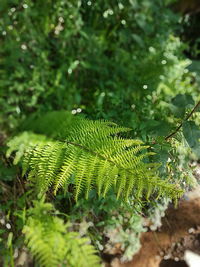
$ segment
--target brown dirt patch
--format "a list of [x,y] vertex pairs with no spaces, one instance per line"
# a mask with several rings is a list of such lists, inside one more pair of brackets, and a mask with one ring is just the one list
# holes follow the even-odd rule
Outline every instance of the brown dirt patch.
[[169,207],[167,211],[165,216],[162,221],[162,227],[158,231],[152,232],[154,231],[147,232],[142,234],[141,238],[141,242],[142,246],[140,250],[133,258],[131,262],[126,263],[122,264],[118,258],[116,258],[111,262],[110,266],[115,267],[160,267],[187,266],[183,259],[184,253],[186,249],[188,249],[200,255],[200,188],[190,193],[184,199],[180,201],[177,208]]

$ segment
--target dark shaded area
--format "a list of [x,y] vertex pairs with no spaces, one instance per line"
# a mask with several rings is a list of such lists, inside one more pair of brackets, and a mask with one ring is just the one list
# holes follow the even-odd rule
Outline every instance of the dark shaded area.
[[174,3],[176,4],[173,5],[173,9],[178,12],[181,12],[183,14],[192,14],[200,12],[200,4],[199,0],[180,0]]
[[188,266],[185,261],[181,260],[182,261],[177,261],[170,259],[168,260],[162,260],[159,266],[162,267],[188,267]]
[[189,15],[186,15],[183,24],[184,27],[183,28],[184,30],[181,36],[182,41],[188,44],[188,46],[186,50],[185,51],[186,56],[190,58],[191,59],[199,60],[200,58],[200,34],[199,30],[200,20],[200,12],[196,13],[193,13]]
[[183,14],[182,23],[182,32],[180,36],[182,41],[187,44],[188,44],[188,46],[185,50],[185,55],[191,59],[196,60],[200,59],[200,35],[199,31],[200,19],[200,2],[197,0],[181,0],[177,2],[172,7],[172,8],[175,12]]

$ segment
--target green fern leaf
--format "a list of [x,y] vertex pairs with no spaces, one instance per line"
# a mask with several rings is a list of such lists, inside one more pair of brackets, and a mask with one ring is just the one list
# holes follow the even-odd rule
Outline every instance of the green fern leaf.
[[92,245],[91,246],[88,238],[79,238],[78,233],[72,232],[68,232],[68,225],[64,223],[62,219],[52,215],[56,212],[53,207],[50,203],[45,203],[42,201],[34,201],[34,207],[29,210],[28,211],[29,216],[25,225],[23,229],[23,233],[25,234],[25,242],[31,253],[38,263],[43,267],[51,267],[60,266],[62,263],[64,266],[79,267],[87,267],[100,266],[99,259],[96,255],[96,251]]
[[25,129],[35,131],[33,132],[24,132],[20,135],[12,139],[8,144],[8,156],[15,151],[17,152],[15,158],[14,163],[18,163],[22,157],[22,166],[25,172],[29,171],[29,179],[35,183],[37,189],[43,194],[52,186],[55,194],[59,188],[65,187],[72,182],[73,175],[74,195],[76,200],[84,193],[86,198],[94,187],[100,196],[105,197],[112,188],[117,197],[128,200],[129,196],[140,198],[144,196],[148,198],[152,193],[159,196],[167,196],[175,199],[182,194],[182,190],[175,185],[163,180],[159,178],[156,164],[145,163],[143,159],[147,159],[155,153],[147,151],[150,147],[143,144],[140,140],[125,139],[119,134],[130,131],[130,129],[118,126],[114,123],[103,121],[93,121],[79,117],[75,117],[66,112],[52,112],[35,121],[31,120],[31,125],[27,124]]

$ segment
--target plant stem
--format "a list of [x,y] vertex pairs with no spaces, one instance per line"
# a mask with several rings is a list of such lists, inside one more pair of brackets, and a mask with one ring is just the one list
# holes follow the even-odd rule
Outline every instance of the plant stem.
[[167,140],[171,138],[179,131],[182,126],[184,121],[186,121],[191,117],[194,112],[196,112],[196,111],[200,106],[200,100],[194,107],[192,110],[187,116],[180,124],[176,129],[175,131],[170,134],[166,137],[165,136],[165,140]]

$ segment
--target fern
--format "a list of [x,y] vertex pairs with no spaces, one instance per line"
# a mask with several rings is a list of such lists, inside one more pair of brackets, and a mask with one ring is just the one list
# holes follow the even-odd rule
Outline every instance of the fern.
[[17,151],[14,161],[15,165],[22,158],[23,173],[29,171],[29,179],[35,182],[38,189],[41,193],[45,193],[52,186],[55,194],[58,189],[73,183],[75,188],[74,191],[76,201],[83,192],[87,198],[92,188],[96,188],[98,192],[99,196],[106,196],[110,189],[114,190],[118,198],[128,199],[130,195],[141,199],[145,194],[147,198],[153,193],[158,196],[167,196],[176,199],[182,194],[182,190],[175,185],[163,180],[159,178],[157,169],[159,165],[145,162],[154,153],[146,151],[149,147],[145,145],[139,140],[125,139],[120,136],[121,133],[130,131],[130,129],[122,127],[110,122],[104,121],[95,121],[73,116],[66,112],[52,112],[41,118],[36,120],[32,119],[22,127],[29,132],[24,132],[20,135],[13,138],[8,144],[9,148],[7,154],[8,157],[12,152]]
[[63,264],[63,266],[78,267],[87,267],[100,266],[99,262],[99,258],[95,254],[96,252],[93,246],[89,244],[89,239],[85,238],[79,238],[78,233],[72,232],[68,232],[67,229],[70,226],[63,222],[63,220],[55,216],[56,212],[53,207],[50,203],[45,203],[42,201],[35,201],[34,207],[29,210],[29,216],[27,220],[26,224],[23,229],[23,233],[25,234],[25,242],[30,250],[31,253],[40,265],[40,266],[49,267],[61,266],[58,264]]

